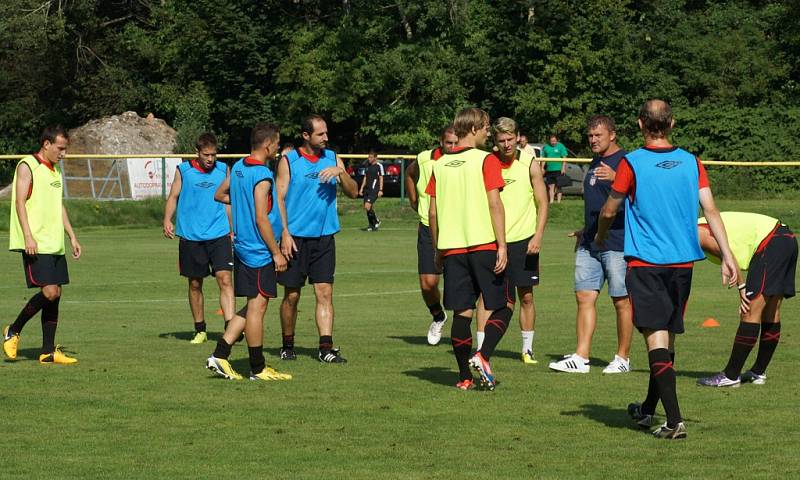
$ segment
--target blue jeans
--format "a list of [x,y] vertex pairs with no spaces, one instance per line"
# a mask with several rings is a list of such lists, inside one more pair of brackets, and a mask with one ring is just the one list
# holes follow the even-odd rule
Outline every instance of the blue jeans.
[[617,251],[611,251],[591,252],[583,247],[579,247],[576,254],[574,280],[575,278],[575,291],[600,291],[605,281],[608,281],[608,292],[611,297],[624,297],[628,295],[625,283],[625,278],[627,267],[623,252]]

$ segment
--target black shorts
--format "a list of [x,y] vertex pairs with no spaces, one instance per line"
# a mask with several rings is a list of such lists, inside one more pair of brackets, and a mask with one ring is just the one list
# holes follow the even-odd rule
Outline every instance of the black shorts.
[[557,181],[557,179],[561,174],[560,170],[558,171],[551,171],[545,172],[544,179],[544,183],[547,185],[556,185]]
[[419,222],[418,229],[417,249],[418,259],[418,273],[421,275],[426,274],[439,275],[443,272],[436,267],[434,256],[435,256],[435,251],[433,245],[430,227]]
[[508,258],[506,273],[509,282],[512,287],[529,287],[539,285],[539,254],[527,255],[527,249],[530,238],[527,239],[507,244]]
[[233,270],[233,257],[231,240],[229,234],[216,239],[204,241],[196,241],[180,238],[179,245],[179,265],[180,275],[189,278],[203,278],[209,275],[213,275],[218,271]]
[[503,271],[497,276],[493,271],[496,260],[496,251],[490,250],[444,256],[444,307],[449,310],[459,311],[474,308],[478,297],[482,295],[485,308],[491,311],[499,309],[514,301],[513,292]]
[[684,315],[690,293],[693,269],[689,268],[661,267],[629,267],[626,276],[626,285],[633,311],[633,323],[640,332],[645,329],[657,331],[664,330],[678,334],[684,332]]
[[364,191],[363,198],[363,202],[373,204],[377,201],[378,197],[378,190],[366,189]]
[[746,293],[748,298],[752,300],[760,295],[771,296],[780,296],[787,298],[795,297],[795,277],[798,254],[798,246],[795,236],[787,226],[779,226],[762,244],[751,259],[746,280]]
[[278,282],[285,287],[292,288],[299,288],[305,285],[306,278],[310,284],[319,283],[333,283],[336,259],[334,234],[315,238],[293,237],[297,250],[292,258],[288,263],[286,271],[278,273]]
[[277,294],[276,274],[273,261],[260,268],[252,268],[243,263],[236,256],[234,259],[234,292],[236,297],[255,297],[260,295],[266,298],[274,298]]
[[32,256],[22,253],[23,268],[25,273],[26,283],[28,288],[37,288],[49,285],[63,285],[69,283],[69,277],[66,258],[65,255],[45,254],[39,254]]

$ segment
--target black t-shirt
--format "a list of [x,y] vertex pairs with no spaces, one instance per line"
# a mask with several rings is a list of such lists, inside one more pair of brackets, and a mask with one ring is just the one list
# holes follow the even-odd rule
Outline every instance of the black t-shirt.
[[594,170],[603,162],[611,168],[616,171],[621,159],[628,153],[622,149],[605,157],[593,157],[584,180],[584,233],[581,243],[582,248],[592,251],[624,251],[624,208],[620,209],[612,224],[607,238],[602,249],[592,242],[597,232],[599,214],[611,191],[612,182],[597,179],[594,175]]
[[384,167],[379,161],[374,164],[370,164],[367,161],[364,166],[366,181],[365,186],[365,190],[371,190],[376,191],[380,189],[380,182],[379,177],[384,176]]

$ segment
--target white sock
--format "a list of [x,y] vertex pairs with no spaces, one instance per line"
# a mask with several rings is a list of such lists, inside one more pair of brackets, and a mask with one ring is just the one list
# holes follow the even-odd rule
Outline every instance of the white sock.
[[478,351],[481,349],[483,341],[485,336],[485,332],[478,331],[476,332],[477,342],[477,346],[476,351]]
[[521,331],[522,341],[522,354],[528,351],[532,351],[532,347],[534,335],[534,331]]

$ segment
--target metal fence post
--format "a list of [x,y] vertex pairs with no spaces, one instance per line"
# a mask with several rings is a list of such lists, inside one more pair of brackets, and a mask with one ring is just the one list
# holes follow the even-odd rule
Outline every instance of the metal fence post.
[[165,157],[161,157],[161,171],[162,181],[161,179],[162,200],[166,200],[166,162]]

